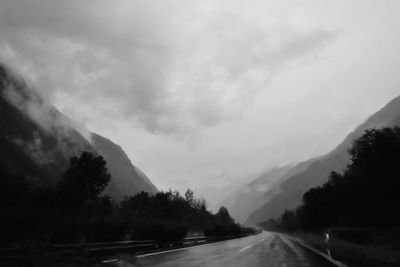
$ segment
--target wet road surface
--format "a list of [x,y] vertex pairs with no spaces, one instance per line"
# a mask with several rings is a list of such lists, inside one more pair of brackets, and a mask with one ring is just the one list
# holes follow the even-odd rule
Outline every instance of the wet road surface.
[[330,267],[334,266],[326,260],[312,252],[295,243],[281,235],[267,232],[263,232],[260,234],[253,236],[203,245],[194,247],[179,249],[172,251],[157,253],[152,253],[135,257],[128,260],[116,259],[109,262],[108,266],[132,267],[134,266],[181,267],[203,266],[207,267],[222,266],[230,266],[257,267],[261,266],[282,267],[301,267],[312,266]]

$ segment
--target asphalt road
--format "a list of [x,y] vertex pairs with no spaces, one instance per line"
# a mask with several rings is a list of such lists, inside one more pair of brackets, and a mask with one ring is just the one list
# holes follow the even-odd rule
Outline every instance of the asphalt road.
[[263,232],[260,234],[253,236],[203,245],[199,246],[174,250],[166,252],[147,254],[123,260],[121,259],[112,259],[105,265],[125,267],[150,266],[182,267],[203,266],[209,267],[218,266],[232,266],[255,267],[264,266],[279,267],[322,266],[331,267],[333,265],[323,258],[282,236],[274,233]]

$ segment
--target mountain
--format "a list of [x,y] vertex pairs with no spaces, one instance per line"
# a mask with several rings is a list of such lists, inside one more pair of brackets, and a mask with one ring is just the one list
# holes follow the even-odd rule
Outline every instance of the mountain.
[[265,203],[258,209],[253,212],[248,218],[246,222],[249,224],[254,224],[258,222],[265,221],[271,218],[277,218],[287,209],[293,209],[300,205],[302,200],[302,195],[310,188],[319,186],[327,181],[331,171],[342,172],[345,167],[349,163],[348,150],[351,146],[353,141],[362,135],[366,129],[387,127],[400,126],[400,96],[394,99],[383,108],[373,115],[346,137],[342,143],[332,151],[311,164],[304,170],[286,179],[281,185],[281,192]]
[[285,166],[281,167],[276,167],[264,173],[253,180],[249,183],[239,189],[217,206],[222,206],[227,207],[230,213],[238,222],[243,223],[247,218],[252,211],[261,206],[264,202],[264,195],[268,192],[275,191],[276,186],[274,185],[279,183],[280,178],[285,175],[290,168],[290,166]]
[[137,167],[133,165],[128,157],[121,147],[110,140],[92,132],[91,138],[93,147],[106,159],[107,167],[113,177],[107,189],[110,194],[118,196],[133,195],[141,191],[152,193],[156,193],[157,189],[151,182],[149,178]]
[[[92,141],[89,133],[86,138],[74,127],[74,122],[40,97],[36,91],[28,86],[23,79],[0,63],[0,173],[4,172],[14,176],[23,177],[38,186],[49,186],[54,184],[68,166],[70,157],[80,155],[84,150],[96,154],[101,154],[108,160],[107,165],[112,176],[108,193],[117,198],[126,193],[134,193],[140,191],[145,191],[153,193],[157,190],[140,170],[132,165],[124,151],[117,145],[105,138],[94,134]],[[93,146],[90,141],[94,142]],[[84,130],[80,132],[88,132]]]
[[69,163],[69,157],[78,155],[80,151],[96,152],[90,144],[80,133],[70,126],[69,119],[52,106],[47,104],[34,90],[30,89],[22,79],[11,72],[4,66],[0,65],[0,168],[7,171],[27,178],[34,181],[40,179],[42,185],[48,185],[65,170]]
[[238,190],[219,205],[227,207],[234,218],[239,222],[244,223],[250,214],[281,192],[280,186],[286,179],[308,167],[316,159],[312,159],[307,161],[296,164],[292,164],[280,167],[275,167],[259,176],[243,187]]

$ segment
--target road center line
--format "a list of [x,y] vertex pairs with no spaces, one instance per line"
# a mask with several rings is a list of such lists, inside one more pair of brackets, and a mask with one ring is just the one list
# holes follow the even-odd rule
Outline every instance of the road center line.
[[239,252],[242,252],[254,246],[252,245],[250,245],[246,247],[239,250]]
[[101,262],[103,263],[110,263],[117,262],[120,260],[116,259],[111,259],[109,260],[105,260]]

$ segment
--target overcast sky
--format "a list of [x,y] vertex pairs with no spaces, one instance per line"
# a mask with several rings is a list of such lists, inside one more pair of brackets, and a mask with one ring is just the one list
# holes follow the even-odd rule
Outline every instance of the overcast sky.
[[372,0],[315,1],[221,0],[125,0],[113,1],[0,0],[0,59],[26,77],[43,95],[63,112],[89,129],[111,139],[122,146],[133,162],[145,172],[159,189],[175,188],[182,190],[190,187],[213,203],[222,198],[234,188],[273,166],[304,160],[327,152],[334,147],[357,125],[400,93],[400,1]]

